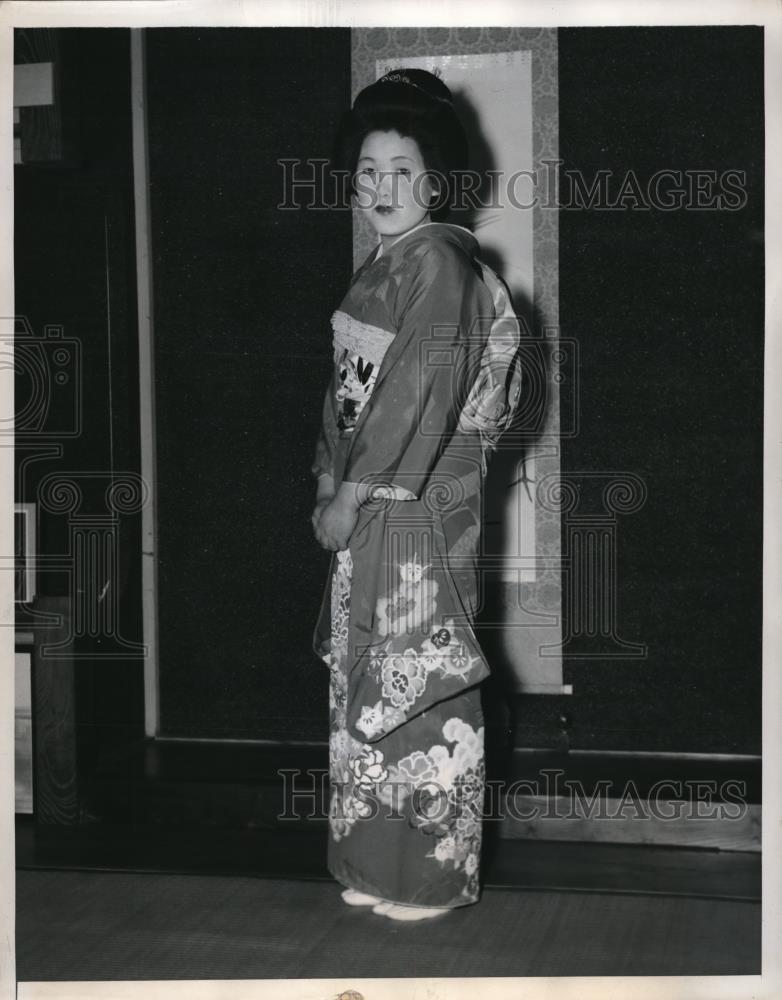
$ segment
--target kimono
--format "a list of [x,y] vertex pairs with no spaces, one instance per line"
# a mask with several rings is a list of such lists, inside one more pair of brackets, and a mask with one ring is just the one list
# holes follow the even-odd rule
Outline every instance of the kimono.
[[479,360],[495,313],[492,296],[481,278],[476,238],[461,226],[425,222],[397,239],[384,253],[379,245],[354,274],[344,299],[332,317],[334,365],[312,468],[314,476],[333,475],[336,490],[343,481],[376,486],[372,500],[362,505],[347,549],[334,553],[313,638],[313,650],[329,666],[329,872],[343,885],[390,901],[409,905],[455,907],[477,902],[485,778],[484,725],[479,684],[490,672],[471,626],[479,603],[478,555],[485,456],[480,434],[460,427],[459,414],[478,373]]

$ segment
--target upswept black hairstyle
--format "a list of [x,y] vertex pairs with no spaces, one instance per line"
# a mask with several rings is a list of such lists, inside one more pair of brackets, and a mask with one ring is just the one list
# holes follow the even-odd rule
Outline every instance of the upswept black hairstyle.
[[454,108],[451,92],[438,76],[422,69],[404,68],[390,71],[358,94],[351,109],[344,114],[338,126],[331,160],[333,169],[348,174],[350,191],[355,192],[355,172],[362,143],[368,134],[375,131],[394,131],[417,142],[426,169],[432,174],[433,187],[438,192],[430,208],[432,221],[438,221],[446,217],[453,202],[456,173],[468,169],[468,143],[464,128]]

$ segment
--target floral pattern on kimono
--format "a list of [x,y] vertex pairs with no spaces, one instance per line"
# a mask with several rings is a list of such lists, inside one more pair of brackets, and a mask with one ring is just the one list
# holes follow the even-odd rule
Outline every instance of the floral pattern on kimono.
[[[389,840],[409,839],[418,849],[418,871],[412,868],[428,895],[420,895],[418,905],[464,905],[476,901],[479,895],[479,870],[482,829],[483,796],[485,784],[484,730],[474,690],[462,703],[471,722],[450,715],[436,728],[428,724],[429,737],[419,741],[413,731],[397,730],[397,736],[375,745],[353,739],[344,722],[347,689],[345,617],[353,564],[348,550],[339,553],[331,590],[334,645],[330,658],[331,676],[329,691],[330,717],[329,763],[332,788],[329,812],[330,839],[329,852],[330,868],[339,876],[352,841],[372,822],[376,833],[370,838],[376,852],[389,851]],[[355,869],[342,881],[384,898],[399,899],[390,883],[371,882],[357,876]],[[416,905],[415,894],[400,901]],[[454,708],[459,699],[446,704]],[[441,895],[431,894],[434,886]]]
[[[365,362],[372,355],[371,381],[362,382],[358,367],[343,376],[345,355],[336,350],[312,471],[332,476],[337,489],[342,481],[369,483],[382,488],[377,498],[362,506],[347,549],[334,554],[313,641],[313,649],[330,666],[330,814],[329,869],[338,880],[361,891],[411,905],[459,906],[477,900],[484,768],[480,683],[490,672],[472,627],[478,600],[477,549],[480,537],[483,455],[480,437],[458,427],[459,410],[476,378],[480,356],[493,316],[493,302],[476,265],[477,240],[459,226],[422,225],[394,243],[380,258],[374,253],[357,272],[337,313],[345,347]],[[345,399],[361,403],[346,414]]]

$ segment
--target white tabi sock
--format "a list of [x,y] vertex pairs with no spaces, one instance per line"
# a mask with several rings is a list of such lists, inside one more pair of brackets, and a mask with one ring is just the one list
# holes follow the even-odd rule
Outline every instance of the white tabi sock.
[[372,908],[373,912],[387,916],[391,919],[402,921],[415,921],[432,918],[448,912],[449,907],[430,907],[408,906],[401,904],[383,902]]
[[380,898],[347,887],[341,894],[342,898],[348,905],[357,906],[373,906],[381,902]]

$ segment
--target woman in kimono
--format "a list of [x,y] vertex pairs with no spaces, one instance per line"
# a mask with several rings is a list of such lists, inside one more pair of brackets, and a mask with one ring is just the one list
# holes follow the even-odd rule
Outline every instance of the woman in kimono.
[[332,317],[335,370],[326,395],[313,472],[318,481],[313,527],[319,543],[334,552],[313,645],[330,670],[330,800],[328,868],[344,887],[343,900],[398,920],[421,920],[478,901],[484,784],[484,726],[479,685],[490,673],[471,626],[478,604],[478,554],[485,440],[460,417],[479,373],[481,356],[496,312],[496,299],[482,279],[477,240],[468,229],[437,221],[451,194],[452,172],[466,167],[467,142],[446,86],[433,74],[409,68],[390,73],[360,93],[337,135],[338,158],[349,170],[358,204],[379,236],[379,244],[355,273],[343,301]]

